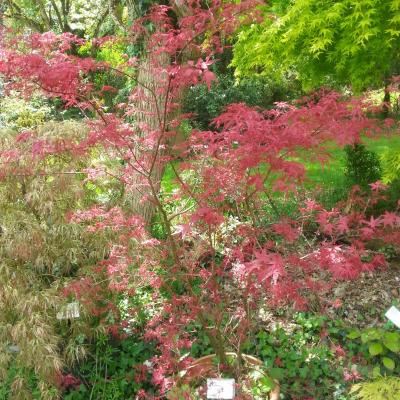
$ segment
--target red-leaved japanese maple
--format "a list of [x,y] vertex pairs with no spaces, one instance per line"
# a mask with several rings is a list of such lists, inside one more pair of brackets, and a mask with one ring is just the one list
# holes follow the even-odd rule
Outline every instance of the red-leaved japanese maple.
[[[221,363],[227,365],[226,352],[233,351],[240,355],[231,372],[240,378],[242,365],[239,358],[245,343],[257,328],[261,312],[266,308],[288,303],[301,310],[307,307],[310,293],[327,292],[336,280],[357,278],[361,272],[373,270],[386,264],[384,256],[367,251],[364,244],[374,238],[399,245],[400,218],[396,212],[370,215],[370,205],[379,200],[385,188],[375,183],[367,200],[357,191],[352,192],[346,204],[328,211],[311,198],[303,198],[296,216],[283,216],[274,203],[276,198],[298,192],[307,178],[302,160],[305,156],[325,163],[328,158],[326,148],[333,143],[342,146],[361,141],[362,135],[375,135],[384,128],[378,119],[369,116],[370,106],[363,98],[344,98],[335,92],[323,92],[292,105],[280,103],[272,110],[265,111],[240,104],[231,104],[214,122],[214,131],[192,131],[188,139],[182,137],[179,127],[187,116],[179,114],[179,103],[184,89],[204,82],[208,87],[215,78],[209,67],[224,47],[223,37],[232,34],[240,23],[252,18],[258,18],[257,3],[250,1],[234,4],[212,0],[205,9],[199,1],[178,2],[181,13],[176,12],[177,2],[167,6],[157,6],[134,27],[131,40],[144,34],[149,52],[147,68],[159,77],[157,86],[148,86],[136,77],[137,60],[130,60],[115,73],[136,78],[137,85],[130,95],[130,103],[119,105],[112,114],[104,110],[99,100],[112,86],[96,91],[88,78],[92,72],[113,69],[106,63],[74,56],[71,47],[81,44],[81,40],[70,35],[36,34],[16,40],[3,31],[0,70],[8,86],[26,95],[40,89],[46,96],[62,98],[66,106],[93,110],[98,117],[87,119],[89,133],[83,141],[36,142],[28,149],[37,158],[64,151],[83,153],[96,146],[110,157],[122,160],[120,169],[110,170],[107,165],[87,170],[87,179],[95,182],[106,174],[122,182],[126,191],[141,193],[143,203],[152,204],[160,219],[164,235],[157,239],[151,236],[148,222],[139,216],[116,207],[110,209],[100,206],[79,212],[70,218],[86,225],[93,234],[100,230],[110,230],[118,234],[100,268],[107,271],[111,289],[131,295],[140,287],[151,287],[154,302],[159,304],[143,335],[148,340],[157,341],[159,354],[153,359],[153,382],[161,397],[177,382],[176,375],[193,361],[188,357],[181,357],[196,339],[193,328],[206,334]],[[170,193],[160,192],[160,173],[167,165],[175,174],[175,190]],[[20,155],[11,150],[1,154],[3,175],[19,173],[15,161]],[[80,282],[66,289],[84,304],[89,303],[92,291],[85,291]],[[145,103],[152,103],[152,117],[158,122],[154,125],[141,122],[140,115],[149,110]],[[157,28],[150,35],[145,28],[150,23]],[[137,123],[128,123],[128,117],[136,119]],[[169,63],[159,62],[166,55]]]

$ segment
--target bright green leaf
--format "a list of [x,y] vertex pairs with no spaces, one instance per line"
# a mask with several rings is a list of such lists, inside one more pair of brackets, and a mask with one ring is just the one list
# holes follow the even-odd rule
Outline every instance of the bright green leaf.
[[373,356],[375,356],[382,353],[384,349],[381,343],[374,342],[369,345],[369,353]]
[[352,340],[359,338],[361,334],[360,333],[360,332],[356,330],[354,330],[350,331],[347,335],[347,339],[348,338]]
[[380,377],[381,375],[380,367],[378,366],[376,366],[373,368],[372,375],[375,379],[376,378]]
[[382,361],[384,365],[387,369],[392,370],[395,368],[395,363],[392,359],[387,357],[383,357],[382,360]]
[[383,341],[384,346],[390,350],[391,351],[397,353],[400,351],[400,335],[396,332],[388,332],[384,334]]

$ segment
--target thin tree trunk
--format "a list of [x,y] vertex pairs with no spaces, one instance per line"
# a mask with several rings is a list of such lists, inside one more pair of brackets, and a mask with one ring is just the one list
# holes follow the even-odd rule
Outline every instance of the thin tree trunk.
[[384,118],[387,118],[389,115],[391,105],[390,102],[391,102],[390,91],[387,85],[386,85],[384,89],[384,95],[382,107],[382,113]]
[[151,200],[154,196],[148,182],[149,179],[158,195],[161,185],[161,181],[165,165],[162,160],[163,146],[166,140],[162,137],[165,133],[169,117],[166,105],[168,93],[168,78],[163,69],[169,65],[169,55],[165,53],[161,53],[156,55],[150,54],[143,59],[140,64],[138,74],[138,80],[142,94],[139,98],[136,106],[138,110],[135,117],[135,122],[136,128],[144,135],[157,131],[160,136],[160,143],[154,144],[152,149],[143,157],[140,148],[135,148],[135,157],[141,160],[144,172],[148,174],[148,181],[138,174],[134,179],[134,185],[137,184],[137,189],[133,195],[132,200],[132,208],[133,212],[141,216],[147,225],[149,226],[156,210],[156,204]]
[[[165,166],[162,155],[165,155],[163,145],[166,144],[165,134],[168,124],[171,120],[179,115],[180,110],[174,110],[173,115],[169,112],[168,108],[169,85],[165,70],[170,64],[170,58],[169,54],[163,52],[157,53],[153,49],[144,57],[139,66],[138,80],[144,95],[138,100],[137,109],[144,111],[136,114],[136,120],[137,128],[144,124],[147,132],[156,131],[165,136],[161,139],[160,145],[153,149],[145,160],[144,165],[145,169],[151,168],[149,179],[153,182],[153,186],[158,196],[161,186],[161,182]],[[154,195],[146,184],[140,185],[143,180],[138,174],[135,183],[139,185],[132,199],[132,208],[134,212],[142,217],[147,226],[149,226],[156,211],[156,204],[150,200],[142,201],[147,197],[151,199]],[[184,3],[176,1],[174,11],[181,16],[186,14],[189,11]],[[190,56],[186,54],[183,58],[189,58]],[[136,158],[140,158],[140,154],[136,154]],[[174,98],[174,102],[180,99]]]

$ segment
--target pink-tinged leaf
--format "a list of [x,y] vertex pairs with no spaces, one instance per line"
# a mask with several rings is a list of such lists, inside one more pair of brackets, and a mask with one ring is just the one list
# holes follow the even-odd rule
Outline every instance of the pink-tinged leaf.
[[394,126],[395,124],[395,120],[391,118],[386,118],[384,121],[384,122],[385,127],[389,127],[389,128]]
[[191,233],[191,229],[189,224],[180,224],[182,225],[177,225],[176,228],[175,234],[180,235],[182,239],[183,239],[189,235]]
[[393,212],[390,212],[386,211],[381,218],[384,228],[385,227],[389,226],[392,227],[399,225],[400,225],[400,216]]
[[216,210],[211,208],[207,206],[205,206],[198,208],[193,214],[190,220],[194,223],[201,222],[211,226],[216,226],[221,224],[224,220],[223,216]]
[[112,86],[106,85],[104,85],[101,90],[101,91],[105,92],[109,92],[116,93],[118,92],[118,89]]
[[264,182],[263,177],[259,174],[254,174],[256,175],[251,175],[248,180],[248,185],[253,186],[254,186],[257,191],[263,191],[264,189]]
[[32,132],[30,131],[25,131],[16,136],[16,142],[19,143],[25,142],[32,137]]
[[349,217],[347,216],[340,216],[338,221],[337,228],[338,232],[341,234],[347,233],[349,230]]
[[253,274],[257,276],[259,282],[263,282],[270,278],[274,285],[280,277],[285,275],[284,263],[283,259],[279,254],[268,252],[264,249],[254,254],[255,260],[249,263],[246,263],[247,271],[248,274]]
[[300,233],[299,229],[294,227],[289,223],[281,222],[283,223],[278,223],[273,225],[272,228],[274,232],[282,236],[288,243],[292,243],[299,237]]
[[373,183],[370,184],[371,189],[374,191],[380,191],[385,190],[389,187],[387,185],[378,180],[377,182]]
[[203,79],[206,84],[209,90],[211,87],[212,82],[216,80],[216,77],[214,73],[208,70],[207,70],[205,71],[204,71],[202,75],[203,75]]

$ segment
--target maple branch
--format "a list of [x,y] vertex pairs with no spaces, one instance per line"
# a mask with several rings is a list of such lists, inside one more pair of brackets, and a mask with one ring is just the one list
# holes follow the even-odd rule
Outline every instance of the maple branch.
[[55,2],[55,0],[50,0],[51,3],[56,14],[57,19],[61,30],[63,30],[65,28],[63,23],[66,19],[65,15],[64,17],[64,21],[58,8]]
[[[63,30],[65,31],[69,31],[71,30],[68,23],[67,19],[70,9],[69,4],[69,0],[67,0],[67,4],[65,0],[61,0],[62,13],[63,23]],[[93,36],[96,37],[96,36],[97,35]]]
[[56,172],[42,172],[22,173],[15,173],[9,176],[5,176],[5,178],[18,177],[28,177],[43,176],[47,176],[68,175],[79,175],[86,174],[86,172],[82,171],[60,171]]
[[115,9],[117,5],[117,1],[119,0],[108,0],[108,9],[111,17],[116,25],[117,26],[124,32],[128,31],[127,30],[126,26],[123,24],[116,12]]
[[166,130],[167,112],[168,100],[170,91],[171,83],[171,77],[169,76],[168,80],[168,84],[165,96],[164,111],[162,125],[160,128],[160,133],[157,142],[156,147],[153,158],[150,168],[149,173],[151,175],[155,166],[159,153],[159,149]]
[[266,190],[265,192],[266,196],[269,202],[277,217],[281,217],[281,214],[278,209],[275,203],[272,199],[268,192]]
[[170,165],[174,174],[176,178],[180,184],[183,190],[185,190],[190,196],[197,204],[200,204],[200,200],[198,200],[197,196],[189,189],[187,184],[183,181],[176,169],[171,160]]
[[50,30],[51,28],[51,20],[49,16],[48,16],[46,12],[45,7],[41,0],[34,0],[34,3],[38,6],[43,19],[46,26],[46,29]]
[[[185,44],[178,52],[176,56],[178,57],[181,56],[184,51],[187,47],[206,32],[207,32],[209,27],[208,26],[203,29],[205,30],[200,31],[185,43]],[[219,22],[219,26],[218,23],[214,30],[210,32],[210,36],[215,33],[221,31],[223,24],[227,20],[223,19]],[[241,14],[242,12],[231,13],[231,17],[235,17]]]
[[103,12],[100,16],[95,26],[94,32],[93,33],[93,37],[96,38],[97,38],[98,35],[101,27],[104,22],[105,22],[106,18],[109,13],[109,9],[110,8],[106,7]]
[[180,211],[173,214],[168,218],[169,220],[170,221],[171,221],[177,217],[188,212],[194,208],[195,206],[196,205],[192,205],[190,206],[185,209]]
[[11,15],[11,17],[21,21],[21,22],[25,22],[25,23],[36,31],[42,33],[45,29],[38,22],[27,16],[23,13],[21,8],[12,0],[7,0],[5,1],[9,4]]

